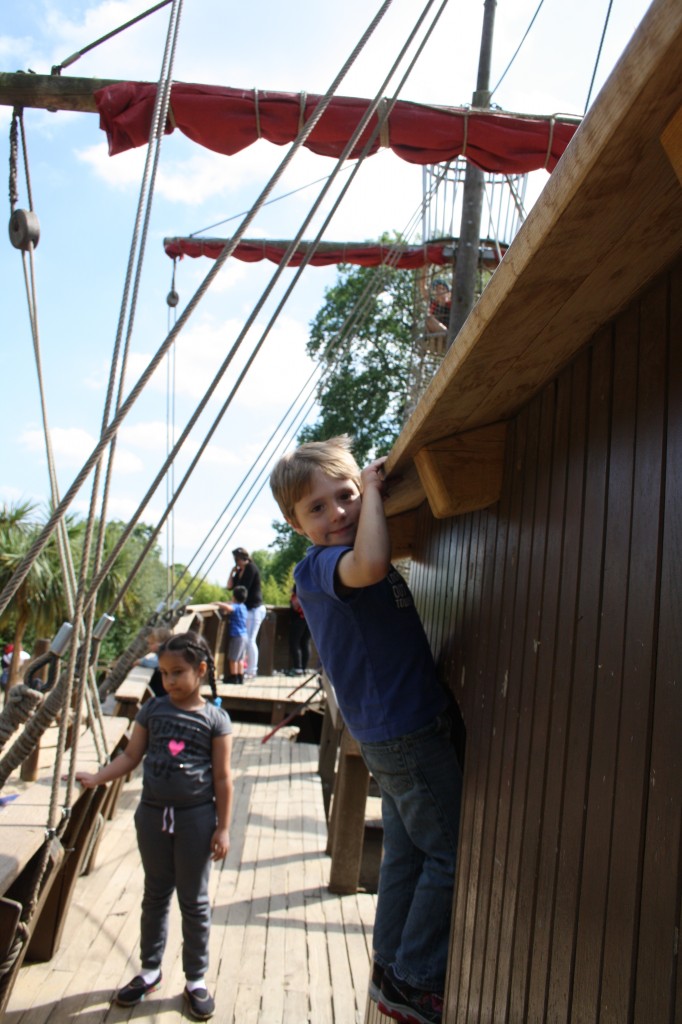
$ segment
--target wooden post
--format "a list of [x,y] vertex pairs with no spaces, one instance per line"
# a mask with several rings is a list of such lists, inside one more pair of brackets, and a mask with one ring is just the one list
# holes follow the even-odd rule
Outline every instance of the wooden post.
[[329,891],[338,894],[351,894],[357,892],[363,850],[366,800],[369,786],[369,774],[360,753],[358,745],[345,728],[342,737],[332,811],[333,825],[331,835],[331,852],[332,862],[330,876]]
[[[38,740],[32,751],[24,761],[20,768],[20,778],[24,781],[32,782],[37,779],[40,754],[40,740]],[[34,658],[44,654],[49,650],[50,640],[46,638],[40,638],[35,641],[34,648]],[[45,665],[40,671],[38,678],[46,682],[49,669],[49,665]]]
[[328,824],[331,799],[334,786],[334,779],[340,736],[340,731],[334,721],[330,702],[326,701],[319,749],[318,770],[321,781],[325,814]]

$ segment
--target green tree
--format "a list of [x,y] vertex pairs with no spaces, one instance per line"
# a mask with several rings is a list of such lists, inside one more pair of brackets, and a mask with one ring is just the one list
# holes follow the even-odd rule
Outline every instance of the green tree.
[[353,439],[356,458],[361,465],[372,455],[387,454],[399,433],[403,424],[414,346],[415,316],[415,287],[412,273],[387,267],[369,268],[339,265],[337,284],[326,290],[324,304],[312,321],[307,349],[310,356],[320,362],[326,371],[318,388],[317,398],[320,408],[320,418],[312,427],[304,428],[299,440],[316,440],[347,432]]
[[[168,581],[166,567],[161,560],[161,549],[158,544],[153,544],[130,582],[122,599],[115,610],[116,622],[102,644],[100,658],[105,662],[118,657],[129,645],[160,603],[167,597]],[[98,591],[96,606],[98,616],[110,609],[128,580],[153,530],[152,526],[142,523],[137,523]],[[117,520],[106,523],[103,559],[106,560],[118,541],[127,524]]]
[[201,577],[192,575],[181,562],[173,565],[173,576],[175,583],[175,595],[184,602],[190,602],[194,604],[206,604],[218,601],[230,601],[230,595],[225,586],[207,580]]
[[[297,441],[320,440],[345,433],[353,437],[355,458],[361,466],[371,457],[386,454],[398,436],[403,423],[414,348],[415,326],[415,304],[418,300],[412,273],[387,267],[371,268],[339,265],[337,283],[325,291],[325,302],[310,325],[308,354],[323,365],[325,372],[316,393],[321,415],[316,423],[303,429]],[[277,535],[271,546],[274,550],[271,565],[272,576],[283,586],[290,580],[293,567],[304,555],[308,542],[283,521],[272,524]]]
[[294,562],[289,561],[283,568],[278,555],[264,549],[253,551],[251,557],[259,569],[264,603],[272,605],[288,605],[292,584],[292,575]]
[[[0,617],[0,627],[5,635],[9,635],[14,645],[14,655],[10,668],[8,688],[16,682],[20,662],[18,653],[39,635],[52,636],[66,613],[62,576],[57,558],[55,541],[51,540],[35,560],[11,601]],[[43,526],[33,504],[26,502],[1,506],[0,511],[0,589],[7,584],[31,547]]]

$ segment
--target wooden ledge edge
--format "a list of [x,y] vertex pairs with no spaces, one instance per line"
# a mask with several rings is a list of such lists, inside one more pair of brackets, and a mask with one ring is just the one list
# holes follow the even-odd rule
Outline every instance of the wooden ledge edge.
[[661,143],[681,185],[682,185],[682,107],[680,107],[677,112],[668,123],[661,136]]

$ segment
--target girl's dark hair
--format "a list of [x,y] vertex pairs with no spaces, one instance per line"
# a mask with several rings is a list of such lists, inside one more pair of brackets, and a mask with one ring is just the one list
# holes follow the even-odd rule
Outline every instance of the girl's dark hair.
[[212,702],[215,703],[218,698],[215,673],[215,663],[212,653],[205,640],[201,635],[193,631],[189,631],[175,634],[161,644],[158,651],[159,656],[167,652],[180,654],[192,667],[197,668],[202,661],[206,661],[208,682],[212,693]]

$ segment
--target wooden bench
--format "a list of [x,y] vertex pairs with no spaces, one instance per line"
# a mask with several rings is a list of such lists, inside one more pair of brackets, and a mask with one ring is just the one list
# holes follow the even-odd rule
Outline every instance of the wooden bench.
[[137,668],[132,670],[126,679],[120,684],[115,693],[114,717],[126,717],[129,721],[133,720],[142,705],[153,696],[153,692],[149,686],[149,680],[151,676],[151,670]]

